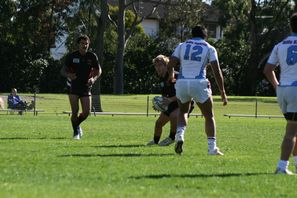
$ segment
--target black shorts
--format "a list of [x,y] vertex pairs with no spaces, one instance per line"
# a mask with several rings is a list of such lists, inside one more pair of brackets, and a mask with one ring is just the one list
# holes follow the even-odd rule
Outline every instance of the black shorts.
[[86,97],[91,96],[91,88],[89,87],[79,88],[79,89],[77,88],[75,89],[71,87],[68,87],[68,94],[76,95],[80,97]]
[[172,102],[168,105],[168,107],[167,111],[163,112],[163,113],[169,117],[171,113],[177,109],[178,107],[178,102],[176,101]]
[[297,121],[297,112],[288,112],[284,114],[283,114],[286,120],[293,121]]

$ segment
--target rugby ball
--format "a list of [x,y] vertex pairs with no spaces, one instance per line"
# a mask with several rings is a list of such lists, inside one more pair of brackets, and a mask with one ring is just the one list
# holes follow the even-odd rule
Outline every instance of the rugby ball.
[[152,101],[153,107],[154,110],[157,111],[163,112],[167,111],[168,107],[167,106],[163,104],[163,97],[161,96],[155,96]]

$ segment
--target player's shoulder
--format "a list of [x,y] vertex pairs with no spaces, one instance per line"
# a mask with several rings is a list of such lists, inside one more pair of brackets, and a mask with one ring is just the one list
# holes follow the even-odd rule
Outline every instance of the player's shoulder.
[[290,45],[295,44],[296,46],[297,38],[296,36],[292,36],[290,35],[288,36],[284,39],[275,45],[276,46],[286,45]]
[[209,48],[215,49],[215,47],[207,41],[205,40],[201,40],[201,44],[202,43]]
[[181,42],[177,44],[176,48],[178,48],[182,46],[185,42]]
[[185,42],[187,43],[194,43],[192,44],[198,45],[204,47],[215,49],[215,47],[210,44],[210,43],[203,39],[190,39]]
[[217,52],[216,48],[212,45],[205,41],[207,48],[212,52]]
[[88,50],[87,55],[93,56],[97,56],[94,52],[90,51],[89,52]]
[[95,55],[97,54],[91,51],[88,51],[87,54],[87,56],[91,58],[98,59],[97,55]]

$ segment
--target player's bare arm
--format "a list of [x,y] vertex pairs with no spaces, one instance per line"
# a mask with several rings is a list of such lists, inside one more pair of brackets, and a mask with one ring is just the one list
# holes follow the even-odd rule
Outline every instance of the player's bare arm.
[[265,66],[264,70],[263,72],[269,81],[273,86],[275,89],[279,84],[279,82],[276,77],[274,70],[276,66],[272,64],[267,63]]
[[87,82],[88,86],[89,86],[93,85],[100,76],[102,74],[102,70],[100,66],[101,65],[98,65],[98,69],[94,69],[94,71],[91,76],[88,80],[88,84]]
[[174,71],[178,68],[179,64],[179,59],[175,57],[171,56],[169,62],[167,66],[168,67],[168,71],[169,77],[168,77],[169,82],[175,82],[176,78],[175,80],[175,75]]
[[218,87],[220,91],[222,102],[223,100],[223,105],[227,105],[228,102],[227,97],[224,86],[224,79],[218,62],[217,61],[213,61],[210,63],[216,82]]

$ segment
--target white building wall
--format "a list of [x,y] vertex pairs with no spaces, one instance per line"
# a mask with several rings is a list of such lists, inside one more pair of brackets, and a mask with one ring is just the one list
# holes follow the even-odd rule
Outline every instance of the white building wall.
[[145,34],[149,35],[150,36],[154,36],[158,35],[159,29],[159,22],[157,20],[149,19],[144,19],[141,24],[144,29]]
[[217,26],[216,29],[216,39],[218,40],[222,38],[223,37],[223,33],[220,26]]

